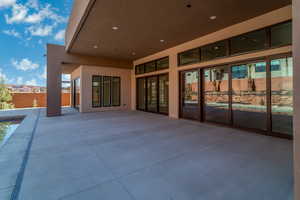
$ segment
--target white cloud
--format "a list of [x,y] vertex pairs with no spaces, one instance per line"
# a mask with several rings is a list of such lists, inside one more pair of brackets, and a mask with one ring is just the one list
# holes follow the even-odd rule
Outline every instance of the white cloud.
[[5,73],[3,73],[3,71],[0,67],[0,80],[6,82],[8,81],[8,79]]
[[38,0],[28,0],[28,2],[26,4],[27,6],[32,8],[37,9],[39,8],[39,4]]
[[65,30],[62,30],[58,31],[54,38],[55,40],[59,41],[63,41],[65,37]]
[[11,6],[15,4],[16,2],[16,0],[0,0],[0,8],[10,7]]
[[43,25],[40,25],[36,26],[31,26],[26,30],[33,36],[38,36],[42,37],[51,35],[53,30],[54,26],[49,25],[41,26]]
[[6,21],[8,24],[19,23],[20,23],[24,21],[26,17],[28,12],[28,8],[27,7],[22,5],[23,4],[13,4],[12,9],[12,15],[10,16],[9,17],[6,13],[5,16]]
[[38,2],[35,0],[30,0],[29,2],[24,5],[16,3],[12,4],[12,11],[11,16],[7,15],[5,15],[6,22],[9,24],[16,23],[26,23],[35,24],[40,23],[47,19],[52,21],[53,24],[56,25],[60,23],[65,23],[67,22],[67,18],[57,14],[56,11],[58,11],[49,4],[44,5],[46,6],[39,6]]
[[39,64],[35,63],[34,63],[28,59],[26,58],[25,58],[20,61],[12,60],[12,64],[15,68],[16,66],[16,69],[24,71],[31,70],[33,70],[39,68]]
[[23,77],[17,77],[16,80],[16,84],[18,85],[22,85],[23,83]]
[[69,74],[62,74],[62,81],[70,81],[71,77],[71,75]]
[[30,80],[25,82],[25,85],[33,86],[37,86],[37,82],[36,79],[32,79]]
[[21,38],[21,36],[19,32],[18,32],[13,29],[9,30],[4,30],[3,32],[4,34],[12,36],[17,38]]
[[47,69],[45,65],[43,73],[39,75],[39,78],[42,79],[46,79],[47,77]]

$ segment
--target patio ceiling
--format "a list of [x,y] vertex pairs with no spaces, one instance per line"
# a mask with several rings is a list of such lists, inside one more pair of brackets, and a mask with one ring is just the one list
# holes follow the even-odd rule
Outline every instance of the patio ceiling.
[[[149,1],[133,0],[128,1],[122,0],[96,0],[89,12],[85,21],[79,31],[77,36],[69,48],[69,52],[94,56],[101,56],[115,59],[134,60],[163,50],[229,26],[285,6],[291,4],[291,0],[254,0],[250,1],[232,0],[181,0],[177,1],[171,0],[153,0]],[[216,19],[212,20],[211,16],[216,16]]]

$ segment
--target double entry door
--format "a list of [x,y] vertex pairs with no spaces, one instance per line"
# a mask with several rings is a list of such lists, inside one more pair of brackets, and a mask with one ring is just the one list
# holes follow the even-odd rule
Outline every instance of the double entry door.
[[169,100],[169,79],[168,74],[162,74],[164,75],[159,75],[147,77],[139,78],[137,80],[137,109],[139,110],[151,112],[164,114],[168,114]]
[[293,68],[292,57],[288,56],[282,56],[273,58],[272,57],[256,61],[198,69],[194,70],[181,72],[181,78],[180,82],[181,90],[181,117],[191,119],[225,124],[241,128],[261,130],[274,135],[285,136],[292,136],[293,130]]

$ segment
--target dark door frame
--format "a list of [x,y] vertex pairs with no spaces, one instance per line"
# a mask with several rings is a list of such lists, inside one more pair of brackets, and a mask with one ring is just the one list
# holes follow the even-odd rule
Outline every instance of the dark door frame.
[[[162,76],[167,75],[169,81],[169,73],[163,73],[161,74],[153,75],[149,76],[137,77],[136,80],[136,110],[144,111],[147,112],[160,114],[164,115],[168,115],[169,113],[169,108],[167,113],[160,112],[159,105],[159,77]],[[148,83],[148,79],[155,77],[156,77],[156,82],[157,86],[156,91],[157,111],[158,112],[149,111],[148,108],[148,87],[147,89]],[[144,79],[145,81],[145,109],[139,109],[139,100],[138,102],[139,94],[139,89],[138,80],[141,80],[139,79]],[[169,95],[168,97],[168,106],[169,104]]]
[[[252,59],[246,59],[242,61],[234,62],[223,63],[223,64],[212,65],[185,70],[178,70],[179,78],[179,117],[182,118],[182,105],[183,103],[182,98],[182,94],[183,80],[182,74],[187,72],[194,71],[198,70],[199,72],[200,79],[198,87],[200,91],[199,95],[200,99],[198,108],[201,116],[199,121],[203,121],[207,123],[218,124],[218,125],[232,127],[258,133],[261,134],[289,139],[293,139],[293,136],[281,133],[273,132],[272,129],[272,123],[271,100],[271,75],[270,64],[272,60],[276,59],[292,57],[292,53],[291,52],[287,53],[279,54],[274,55],[261,57]],[[232,99],[232,66],[237,65],[246,64],[250,62],[266,62],[266,89],[267,109],[266,113],[267,119],[267,131],[257,129],[247,128],[238,127],[233,125]],[[222,66],[227,66],[229,71],[229,93],[228,91],[229,99],[229,105],[230,121],[229,125],[215,122],[209,122],[205,121],[204,116],[204,73],[204,69],[215,67],[219,67]]]

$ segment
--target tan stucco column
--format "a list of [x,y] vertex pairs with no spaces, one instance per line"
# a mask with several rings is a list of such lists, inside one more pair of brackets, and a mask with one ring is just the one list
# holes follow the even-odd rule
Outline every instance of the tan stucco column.
[[169,66],[170,64],[169,70],[170,68],[169,75],[169,117],[174,118],[179,118],[179,77],[177,69],[177,54],[171,54],[169,57]]
[[295,200],[300,200],[300,77],[299,79],[300,73],[300,0],[293,0],[293,47],[294,69],[294,167],[295,175],[294,173],[295,186],[294,190],[295,194]]
[[61,115],[61,76],[62,72],[61,61],[59,58],[51,48],[54,46],[48,45],[47,48],[47,116],[57,116]]

